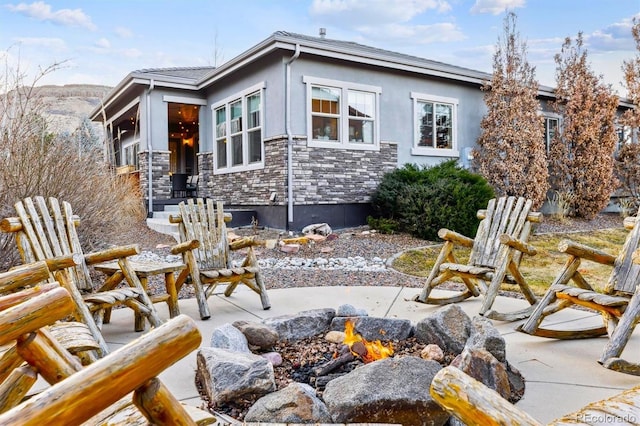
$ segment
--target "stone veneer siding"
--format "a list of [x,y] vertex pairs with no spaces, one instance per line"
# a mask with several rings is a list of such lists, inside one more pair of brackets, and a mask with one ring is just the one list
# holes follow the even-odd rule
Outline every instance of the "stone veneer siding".
[[[153,194],[154,200],[167,200],[171,198],[172,194],[172,188],[169,175],[170,165],[170,151],[153,151],[152,158],[152,174]],[[148,200],[148,165],[149,151],[141,151],[139,155],[140,186],[144,200]]]
[[[295,138],[293,147],[294,205],[339,204],[367,203],[385,173],[394,170],[397,166],[397,147],[396,143],[382,142],[379,151],[315,148],[307,147],[306,138]],[[198,155],[200,178],[199,196],[223,200],[228,205],[246,206],[277,205],[283,206],[287,204],[287,141],[285,137],[278,137],[265,141],[265,169],[215,175],[213,173],[213,153],[202,153]],[[269,200],[272,192],[277,193],[277,201],[273,204]]]

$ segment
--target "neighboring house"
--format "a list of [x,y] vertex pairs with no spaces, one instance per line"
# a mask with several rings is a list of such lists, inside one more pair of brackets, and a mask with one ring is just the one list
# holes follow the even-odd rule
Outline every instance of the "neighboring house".
[[[172,176],[198,175],[198,196],[222,200],[227,206],[251,210],[260,225],[283,229],[299,229],[311,223],[326,222],[335,228],[364,224],[370,212],[370,197],[385,173],[407,163],[431,165],[452,157],[468,167],[471,151],[480,133],[480,122],[486,111],[481,86],[492,78],[490,74],[348,42],[277,31],[270,37],[219,67],[139,70],[131,73],[105,98],[101,107],[93,111],[91,120],[104,122],[112,139],[108,154],[118,171],[137,175],[150,213],[161,210],[185,194],[172,192]],[[541,87],[539,94],[549,138],[558,120],[548,110],[547,101],[553,98],[553,88]]]

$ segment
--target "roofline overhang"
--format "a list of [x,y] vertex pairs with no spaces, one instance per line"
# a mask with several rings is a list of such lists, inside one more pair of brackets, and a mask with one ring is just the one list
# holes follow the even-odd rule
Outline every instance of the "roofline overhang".
[[491,79],[491,74],[479,71],[469,70],[444,64],[442,69],[427,67],[419,57],[412,61],[409,56],[403,60],[392,55],[368,52],[356,47],[340,46],[332,45],[318,41],[304,39],[293,36],[274,34],[262,42],[212,71],[209,75],[205,76],[198,84],[199,89],[207,87],[224,77],[250,63],[278,49],[295,52],[296,46],[300,46],[300,53],[321,56],[369,65],[377,66],[455,80],[475,84],[483,84]]
[[155,88],[160,87],[176,89],[197,91],[198,89],[193,80],[179,77],[171,77],[166,75],[155,73],[148,73],[132,72],[125,77],[116,87],[109,92],[100,105],[93,109],[89,115],[91,121],[102,121],[102,109],[107,109],[118,99],[128,92],[132,91],[135,86],[143,86],[150,87],[152,81]]

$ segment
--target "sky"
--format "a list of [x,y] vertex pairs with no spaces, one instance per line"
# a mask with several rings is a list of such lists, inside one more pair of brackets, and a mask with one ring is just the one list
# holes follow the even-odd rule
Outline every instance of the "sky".
[[618,95],[626,96],[621,68],[623,60],[630,60],[639,54],[631,34],[632,18],[640,15],[640,0],[206,0],[55,0],[12,2],[0,1],[0,65],[24,74],[26,82],[31,83],[40,70],[57,63],[62,66],[38,81],[37,85],[92,84],[115,86],[131,72],[138,69],[191,66],[216,66],[230,60],[279,31],[317,36],[320,28],[325,28],[327,38],[345,40],[491,73],[496,43],[503,34],[505,12],[512,11],[517,15],[516,31],[527,44],[527,61],[536,68],[536,77],[541,84],[555,87],[555,54],[559,53],[566,36],[574,39],[581,31],[592,71],[613,87]]

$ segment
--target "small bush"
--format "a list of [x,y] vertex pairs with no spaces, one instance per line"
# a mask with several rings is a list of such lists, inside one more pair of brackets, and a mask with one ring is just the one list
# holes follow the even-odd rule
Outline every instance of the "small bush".
[[[458,166],[454,159],[431,167],[422,167],[410,164],[385,175],[372,199],[372,205],[378,216],[397,223],[397,231],[406,232],[423,239],[437,240],[437,233],[440,228],[447,228],[469,236],[475,235],[479,221],[476,217],[477,210],[486,207],[488,201],[495,195],[485,179]],[[369,221],[370,226],[377,228],[375,221]]]
[[393,234],[397,232],[398,226],[398,222],[392,219],[384,218],[375,218],[371,216],[367,216],[367,222],[369,227],[375,229],[384,234]]

